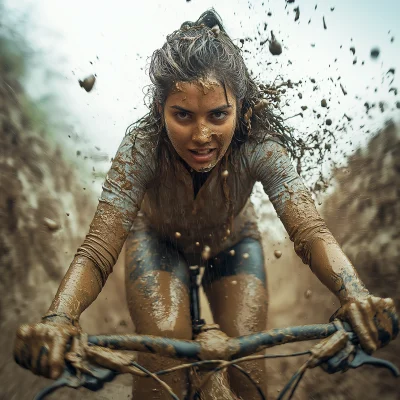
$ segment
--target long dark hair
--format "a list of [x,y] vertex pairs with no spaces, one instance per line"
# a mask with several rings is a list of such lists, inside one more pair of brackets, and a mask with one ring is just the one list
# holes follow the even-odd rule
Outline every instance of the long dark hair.
[[203,13],[196,22],[184,22],[179,29],[167,36],[165,44],[154,52],[151,59],[149,74],[152,84],[149,88],[147,95],[149,113],[128,128],[128,133],[138,129],[149,135],[155,135],[162,162],[168,162],[174,153],[163,123],[163,118],[158,104],[163,105],[172,87],[178,82],[189,82],[212,76],[220,82],[224,89],[229,88],[238,101],[242,100],[242,105],[238,112],[238,122],[232,142],[232,147],[237,148],[251,137],[261,139],[266,135],[278,136],[281,141],[295,158],[296,152],[296,144],[290,130],[284,126],[282,118],[274,113],[268,91],[263,91],[251,77],[245,64],[240,49],[231,39],[226,32],[221,19],[213,8]]

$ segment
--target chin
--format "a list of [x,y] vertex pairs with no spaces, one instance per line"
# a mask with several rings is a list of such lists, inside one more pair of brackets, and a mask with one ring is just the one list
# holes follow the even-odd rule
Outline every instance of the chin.
[[192,168],[197,172],[199,172],[204,173],[209,172],[214,168],[216,164],[213,164],[208,166],[197,168]]

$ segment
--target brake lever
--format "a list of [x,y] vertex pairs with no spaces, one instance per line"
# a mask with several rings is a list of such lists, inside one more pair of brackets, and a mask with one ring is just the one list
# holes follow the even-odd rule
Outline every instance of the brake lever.
[[351,368],[357,368],[363,365],[372,365],[376,367],[385,368],[389,369],[395,377],[400,377],[400,371],[395,365],[388,361],[371,356],[366,353],[359,347],[357,347],[354,357],[352,361],[347,364]]
[[78,376],[75,369],[68,362],[63,373],[55,382],[41,390],[34,398],[33,400],[43,400],[47,395],[64,386],[75,388],[84,387],[92,391],[96,391],[102,389],[104,385],[104,383],[109,382],[118,374],[114,371],[88,364],[88,368],[91,374],[82,373]]

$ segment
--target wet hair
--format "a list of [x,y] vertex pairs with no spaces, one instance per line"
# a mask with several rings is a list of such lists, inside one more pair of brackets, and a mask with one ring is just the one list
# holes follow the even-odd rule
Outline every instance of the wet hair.
[[164,104],[168,95],[177,82],[191,82],[211,77],[217,80],[223,87],[227,98],[226,91],[228,87],[238,102],[241,101],[241,107],[238,111],[237,124],[232,142],[232,147],[237,148],[251,136],[270,135],[278,136],[290,151],[293,146],[290,133],[285,127],[281,118],[273,112],[265,92],[260,89],[250,75],[244,61],[240,49],[227,34],[221,19],[213,8],[203,13],[196,22],[187,21],[183,23],[180,28],[168,36],[162,48],[156,50],[152,56],[149,69],[149,75],[152,83],[149,87],[147,95],[149,113],[127,129],[129,133],[138,128],[148,133],[157,135],[160,152],[163,146],[171,151],[164,153],[163,162],[171,158],[172,148],[164,126],[162,113],[159,106]]

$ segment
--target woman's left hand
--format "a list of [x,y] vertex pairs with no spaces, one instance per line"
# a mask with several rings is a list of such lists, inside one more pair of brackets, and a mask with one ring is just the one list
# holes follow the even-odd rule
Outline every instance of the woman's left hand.
[[336,318],[349,322],[359,339],[361,346],[366,352],[370,354],[379,348],[387,344],[396,337],[399,331],[399,321],[393,299],[376,297],[371,295],[367,295],[360,298],[351,300],[342,304],[342,307],[331,317],[331,321]]

